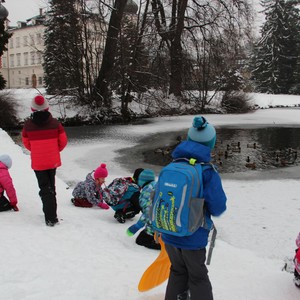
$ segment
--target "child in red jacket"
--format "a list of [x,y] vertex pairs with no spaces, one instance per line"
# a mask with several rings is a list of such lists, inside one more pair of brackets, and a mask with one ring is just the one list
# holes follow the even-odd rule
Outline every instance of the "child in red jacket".
[[[0,211],[5,211],[13,209],[18,212],[17,202],[18,203],[16,192],[14,187],[13,182],[8,170],[12,165],[12,161],[9,155],[1,155],[0,158]],[[9,199],[9,201],[4,195],[4,191]]]
[[300,231],[296,239],[296,246],[297,244],[296,254],[294,258],[295,269],[294,272],[294,282],[296,286],[300,288]]
[[42,202],[46,225],[52,227],[59,223],[57,215],[57,205],[55,181],[56,169],[61,166],[61,161],[60,152],[64,149],[67,144],[67,137],[64,129],[61,123],[50,114],[48,100],[41,95],[36,95],[31,103],[32,116],[25,122],[22,132],[22,141],[26,149],[30,150],[31,162],[31,166],[35,173],[40,191],[39,194]]

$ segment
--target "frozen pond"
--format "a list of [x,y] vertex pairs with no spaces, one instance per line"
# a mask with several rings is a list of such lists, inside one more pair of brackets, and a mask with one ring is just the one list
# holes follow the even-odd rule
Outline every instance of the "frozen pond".
[[[250,126],[242,128],[236,127],[221,127],[217,128],[217,143],[213,158],[213,163],[217,165],[220,173],[229,178],[239,177],[240,172],[249,177],[258,176],[257,173],[264,174],[259,176],[266,176],[266,171],[269,178],[278,177],[300,177],[298,165],[300,160],[298,153],[300,146],[300,128],[282,127],[259,127]],[[143,137],[139,134],[132,134],[127,130],[125,125],[102,126],[87,126],[66,128],[69,139],[69,146],[81,144],[91,144],[95,145],[112,141],[124,145],[124,149],[119,150],[116,159],[121,165],[131,173],[133,169],[140,166],[153,168],[157,173],[161,167],[170,161],[170,154],[179,137],[184,139],[187,129],[180,131],[154,134]],[[90,157],[91,160],[97,161],[98,157]],[[94,155],[99,155],[96,150]],[[130,148],[130,144],[135,145]]]

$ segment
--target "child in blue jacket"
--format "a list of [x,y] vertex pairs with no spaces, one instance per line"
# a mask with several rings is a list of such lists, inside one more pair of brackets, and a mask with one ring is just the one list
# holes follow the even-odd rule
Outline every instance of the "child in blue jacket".
[[[201,226],[196,232],[189,236],[179,237],[163,233],[162,236],[171,264],[171,269],[166,291],[165,300],[187,299],[187,295],[190,295],[190,299],[213,300],[212,286],[208,276],[208,271],[205,264],[206,258],[206,248],[208,241],[209,230]],[[194,118],[193,125],[188,131],[187,141],[182,142],[173,150],[172,157],[175,159],[181,158],[194,159],[199,163],[209,163],[211,159],[211,150],[215,147],[216,133],[215,128],[203,117],[199,116]],[[203,170],[203,194],[205,202],[206,212],[206,223],[212,225],[211,216],[220,216],[226,209],[226,196],[223,190],[221,180],[219,175],[214,167]]]
[[154,233],[149,216],[150,216],[149,210],[151,206],[151,200],[152,202],[151,196],[154,191],[156,183],[155,179],[155,175],[152,169],[145,169],[141,174],[139,178],[140,182],[145,182],[142,187],[139,198],[139,203],[141,208],[142,214],[139,219],[134,225],[130,226],[127,230],[127,235],[132,236],[141,229],[144,228],[139,234],[135,241],[139,245],[147,247],[147,248],[160,250],[160,244],[155,241],[154,237]]

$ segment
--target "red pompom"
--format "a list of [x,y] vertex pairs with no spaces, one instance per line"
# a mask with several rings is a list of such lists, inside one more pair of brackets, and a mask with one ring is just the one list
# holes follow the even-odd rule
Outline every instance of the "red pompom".
[[38,105],[43,105],[45,101],[44,97],[40,95],[37,95],[34,100],[36,101],[34,102]]

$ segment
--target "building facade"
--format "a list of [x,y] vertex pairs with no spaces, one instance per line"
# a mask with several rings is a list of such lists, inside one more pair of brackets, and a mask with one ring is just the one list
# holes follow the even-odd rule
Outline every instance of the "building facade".
[[42,65],[43,61],[43,57],[44,41],[43,37],[45,26],[44,27],[45,16],[40,9],[40,14],[24,22],[18,22],[16,27],[9,28],[9,32],[13,34],[7,46],[8,50],[3,55],[1,59],[1,73],[7,82],[6,85],[7,88],[38,88],[43,87],[43,78],[44,74]]
[[[7,46],[8,50],[0,58],[0,71],[7,82],[5,88],[40,88],[44,86],[43,54],[44,52],[44,40],[45,22],[48,15],[40,9],[39,14],[23,22],[18,22],[16,27],[9,27],[8,31],[12,34]],[[92,17],[87,25],[87,36],[83,37],[87,46],[84,49],[86,53],[83,59],[85,66],[86,64],[85,58],[89,58],[90,62],[89,69],[93,68],[92,73],[95,78],[98,75],[101,64],[107,30],[107,23],[99,20],[94,22]],[[134,1],[130,0],[127,3],[124,14],[136,18],[136,14],[138,7]],[[84,79],[88,81],[89,76],[87,74]]]

